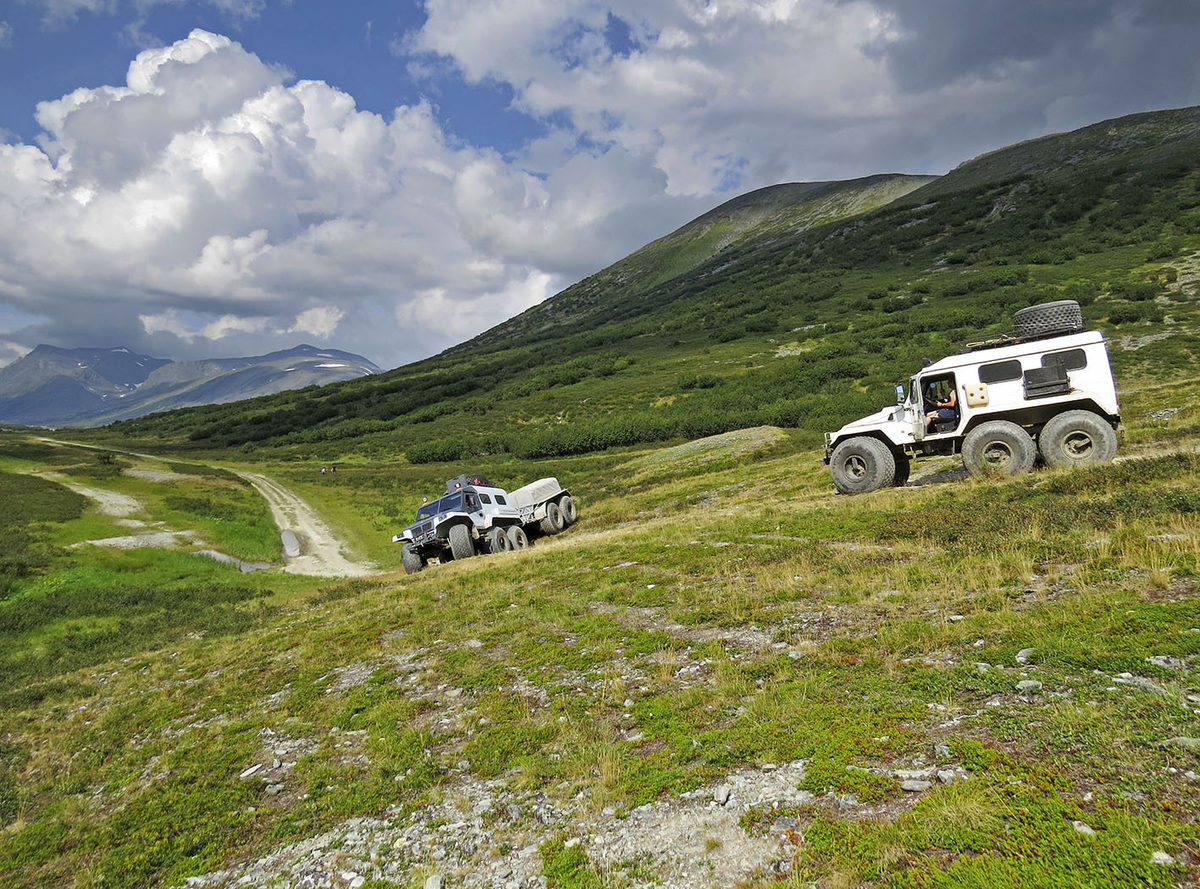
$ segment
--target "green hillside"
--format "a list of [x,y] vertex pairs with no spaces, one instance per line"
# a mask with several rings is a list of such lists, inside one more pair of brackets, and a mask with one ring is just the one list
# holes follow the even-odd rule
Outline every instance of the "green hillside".
[[1178,370],[1197,367],[1194,280],[1200,232],[1200,110],[1195,108],[1126,118],[990,153],[879,208],[848,216],[926,181],[907,177],[768,189],[739,198],[463,346],[377,377],[262,399],[143,418],[112,426],[113,436],[201,449],[242,448],[246,454],[303,459],[389,459],[403,452],[412,463],[510,454],[515,459],[594,452],[608,447],[689,438],[765,423],[820,432],[869,410],[924,358],[937,359],[967,342],[1001,332],[1015,308],[1064,296],[1082,302],[1088,321],[1115,334],[1115,361],[1130,372],[1165,363]]

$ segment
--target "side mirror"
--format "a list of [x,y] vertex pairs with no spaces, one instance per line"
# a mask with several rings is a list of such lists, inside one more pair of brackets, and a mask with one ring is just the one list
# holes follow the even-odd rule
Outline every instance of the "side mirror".
[[906,387],[902,384],[898,384],[895,386],[896,398],[896,404],[903,404],[906,399]]

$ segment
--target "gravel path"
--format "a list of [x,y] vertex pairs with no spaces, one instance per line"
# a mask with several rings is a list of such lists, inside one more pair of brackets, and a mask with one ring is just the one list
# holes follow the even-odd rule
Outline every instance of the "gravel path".
[[300,545],[300,554],[295,556],[284,554],[288,562],[283,570],[292,573],[329,577],[363,576],[380,573],[374,566],[348,559],[342,554],[340,543],[332,531],[309,504],[293,492],[266,475],[240,470],[231,470],[254,486],[267,502],[281,534],[291,532]]

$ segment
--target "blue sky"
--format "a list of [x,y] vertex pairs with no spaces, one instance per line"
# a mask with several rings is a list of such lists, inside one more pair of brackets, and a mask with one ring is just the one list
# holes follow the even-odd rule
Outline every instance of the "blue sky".
[[63,347],[120,345],[171,358],[251,354],[307,342],[355,351],[389,368],[431,354],[499,323],[742,191],[781,182],[853,178],[881,172],[941,173],[982,151],[1127,113],[1200,103],[1200,4],[1190,0],[701,0],[411,0],[336,4],[311,0],[0,0],[0,365],[44,342]]

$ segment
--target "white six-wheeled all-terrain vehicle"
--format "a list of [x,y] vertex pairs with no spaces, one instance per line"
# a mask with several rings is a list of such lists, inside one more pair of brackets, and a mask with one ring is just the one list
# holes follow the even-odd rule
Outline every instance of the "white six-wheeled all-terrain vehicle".
[[494,486],[481,474],[463,474],[447,481],[445,494],[419,506],[415,521],[391,539],[402,544],[402,562],[406,573],[416,573],[429,564],[465,558],[478,554],[520,550],[528,546],[530,535],[555,535],[576,521],[577,511],[574,499],[553,477],[541,479],[510,492]]
[[960,453],[967,472],[1013,475],[1032,469],[1039,455],[1050,467],[1108,462],[1116,455],[1119,399],[1104,334],[1085,330],[1079,305],[1073,301],[1058,301],[1026,308],[1014,313],[1015,336],[969,346],[966,351],[929,365],[907,383],[896,386],[897,404],[826,434],[825,456],[835,487],[842,493],[862,493],[907,482],[912,458]]

